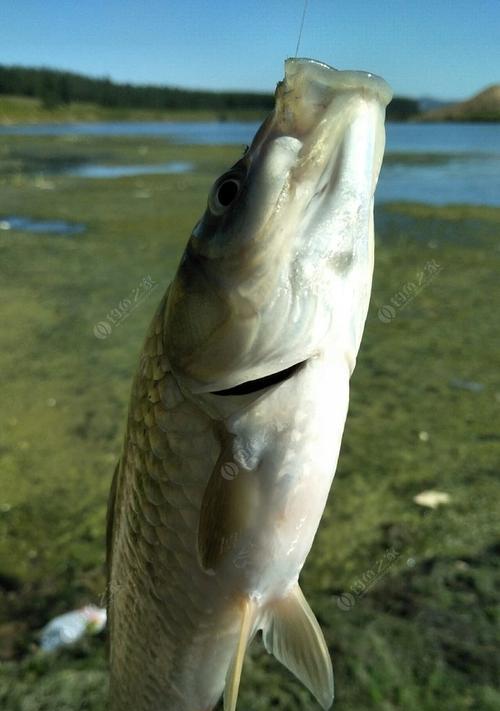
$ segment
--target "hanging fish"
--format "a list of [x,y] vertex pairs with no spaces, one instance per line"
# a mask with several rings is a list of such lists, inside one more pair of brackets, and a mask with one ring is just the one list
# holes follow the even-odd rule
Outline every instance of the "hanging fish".
[[256,632],[262,630],[265,647],[308,687],[325,710],[333,703],[333,670],[324,636],[297,582],[318,527],[336,467],[348,405],[349,386],[367,314],[373,271],[373,197],[384,150],[384,112],[392,94],[385,81],[369,73],[336,70],[313,59],[288,59],[284,80],[277,85],[275,107],[240,160],[217,180],[209,193],[207,210],[193,230],[174,279],[161,302],[149,328],[133,387],[123,453],[113,481],[109,507],[108,534],[111,706],[114,711],[212,711],[223,693],[225,711],[234,711],[245,652]]

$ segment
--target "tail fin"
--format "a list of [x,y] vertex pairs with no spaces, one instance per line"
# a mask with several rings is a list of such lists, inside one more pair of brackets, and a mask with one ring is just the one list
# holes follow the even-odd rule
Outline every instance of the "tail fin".
[[309,689],[324,709],[329,709],[333,702],[334,692],[333,672],[329,652],[320,627],[298,584],[288,596],[274,603],[266,612],[263,636],[265,647]]
[[[320,627],[300,588],[298,583],[287,596],[271,604],[265,611],[262,627],[265,647],[307,687],[326,711],[333,704],[334,690],[332,664],[326,643]],[[257,619],[257,605],[250,599],[244,599],[239,639],[236,651],[227,673],[224,694],[224,711],[236,711],[236,707],[244,658],[247,649],[258,623],[260,629],[260,619]]]
[[244,602],[241,623],[240,634],[237,648],[226,677],[226,681],[224,693],[224,711],[235,711],[240,683],[243,664],[245,654],[252,635],[254,631],[254,625],[256,614],[256,604],[248,598]]

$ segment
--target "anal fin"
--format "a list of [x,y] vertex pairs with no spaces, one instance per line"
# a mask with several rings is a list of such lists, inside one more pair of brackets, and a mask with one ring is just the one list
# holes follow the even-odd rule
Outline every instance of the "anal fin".
[[326,711],[332,705],[334,694],[333,672],[329,652],[321,629],[298,584],[297,584],[286,597],[273,603],[267,610],[263,632],[263,638],[266,649],[271,653],[299,679],[311,692]]

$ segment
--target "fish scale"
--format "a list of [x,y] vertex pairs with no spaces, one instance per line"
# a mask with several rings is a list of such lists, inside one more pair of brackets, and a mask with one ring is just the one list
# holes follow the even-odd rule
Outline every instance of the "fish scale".
[[[192,523],[198,519],[203,490],[218,454],[214,447],[215,438],[210,421],[185,400],[166,395],[176,387],[164,360],[161,379],[154,367],[149,367],[148,360],[158,363],[158,342],[154,332],[164,316],[160,309],[153,321],[141,358],[141,368],[133,387],[126,438],[127,445],[117,472],[117,495],[116,504],[120,506],[119,524],[114,526],[109,583],[110,625],[112,640],[111,661],[114,671],[110,693],[113,709],[191,709],[197,708],[189,698],[180,701],[178,693],[171,693],[171,681],[183,674],[178,657],[187,637],[212,638],[211,628],[221,634],[225,627],[237,629],[237,616],[227,624],[227,612],[210,623],[211,611],[222,596],[218,582],[200,571],[196,549],[196,530]],[[169,423],[174,428],[177,443],[184,437],[183,457],[189,458],[190,466],[179,469],[179,458],[168,446]],[[172,482],[167,473],[175,468],[178,481],[184,481],[191,491],[186,495],[182,484]],[[154,391],[163,392],[163,397],[155,401],[146,394]],[[167,435],[159,446],[157,429]],[[207,453],[212,452],[212,466],[207,467]],[[127,582],[126,592],[121,591],[124,578]],[[197,435],[192,436],[191,422]]]

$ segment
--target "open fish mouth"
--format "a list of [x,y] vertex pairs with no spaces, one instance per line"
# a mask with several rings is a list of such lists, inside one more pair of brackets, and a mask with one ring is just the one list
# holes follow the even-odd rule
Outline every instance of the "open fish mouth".
[[391,89],[383,79],[371,73],[356,71],[339,71],[323,63],[307,59],[288,59],[285,64],[285,79],[278,87],[276,95],[276,128],[292,146],[297,156],[290,170],[290,182],[301,187],[300,197],[304,197],[301,206],[303,215],[320,212],[321,222],[325,224],[325,212],[331,214],[356,201],[367,204],[374,191],[380,168],[384,147],[383,112],[392,95]]
[[[336,130],[334,125],[343,114],[352,120],[353,111],[345,111],[349,98],[356,98],[358,102],[376,102],[383,110],[392,98],[392,90],[384,79],[372,73],[360,71],[339,70],[316,60],[304,58],[290,58],[285,61],[285,78],[277,84],[275,110],[258,131],[252,144],[252,149],[280,136],[298,138],[303,148],[302,153],[309,151],[312,144],[316,143],[319,139],[335,133],[337,141],[345,129],[345,120]],[[326,145],[322,142],[317,150],[326,156]]]
[[314,84],[319,88],[322,84],[329,89],[340,90],[348,89],[363,90],[376,94],[384,106],[389,103],[392,97],[392,90],[384,79],[370,72],[346,70],[339,70],[323,62],[317,60],[305,58],[288,58],[285,62],[285,74],[288,82],[294,79],[300,72],[301,80],[310,85]]

